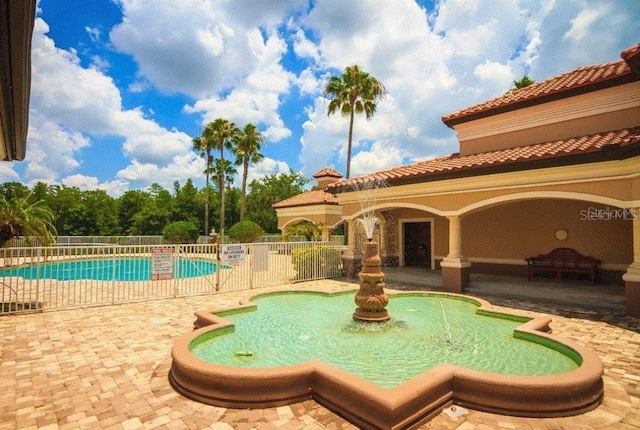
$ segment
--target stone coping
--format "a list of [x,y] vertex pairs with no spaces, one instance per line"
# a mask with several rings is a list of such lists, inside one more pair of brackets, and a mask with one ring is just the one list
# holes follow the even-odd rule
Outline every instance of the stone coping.
[[[172,349],[172,363],[169,376],[172,386],[182,395],[206,404],[231,408],[263,408],[280,406],[312,399],[363,428],[398,429],[415,428],[436,416],[445,408],[454,404],[482,411],[513,416],[536,417],[557,417],[578,415],[596,408],[603,401],[603,364],[595,353],[571,341],[551,335],[549,325],[551,318],[543,316],[533,318],[515,329],[515,337],[538,337],[576,354],[582,361],[578,368],[572,371],[553,375],[536,376],[504,375],[467,369],[448,364],[441,364],[392,389],[385,389],[352,374],[317,360],[286,367],[251,369],[211,364],[195,358],[189,351],[189,346],[194,339],[208,332],[230,326],[231,322],[208,311],[196,312],[195,330],[178,337]],[[495,312],[489,302],[474,297],[445,293],[449,296],[460,296],[477,302],[479,306],[477,312],[507,315],[522,319],[518,314],[503,311]],[[254,305],[244,301],[223,310],[234,310]],[[443,293],[428,292],[419,294],[435,295]]]

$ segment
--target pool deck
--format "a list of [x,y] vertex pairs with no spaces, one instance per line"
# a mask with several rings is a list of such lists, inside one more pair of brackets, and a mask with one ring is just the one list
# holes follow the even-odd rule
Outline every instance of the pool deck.
[[[225,429],[353,429],[357,428],[311,400],[292,405],[258,410],[236,410],[204,405],[179,396],[170,386],[167,377],[171,363],[170,350],[178,336],[192,329],[194,311],[236,303],[257,292],[296,289],[340,291],[358,288],[356,284],[342,280],[308,282],[280,287],[248,291],[25,315],[0,316],[0,429]],[[551,324],[554,334],[574,341],[596,352],[605,366],[605,400],[596,410],[574,417],[541,419],[513,417],[473,411],[454,419],[443,413],[420,428],[427,429],[640,429],[640,319],[624,316],[624,289],[620,287],[582,285],[574,282],[533,281],[478,275],[472,276],[468,294],[488,299],[495,307],[507,307],[529,315],[548,314],[554,319]],[[388,290],[439,290],[439,273],[404,269],[386,269]]]

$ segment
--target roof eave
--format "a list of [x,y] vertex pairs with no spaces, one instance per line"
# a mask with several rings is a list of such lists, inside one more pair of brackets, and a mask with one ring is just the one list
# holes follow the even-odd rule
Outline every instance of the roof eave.
[[303,203],[299,204],[283,205],[278,206],[278,204],[277,203],[271,206],[275,209],[281,209],[297,207],[314,206],[332,206],[339,205],[339,203],[337,202],[325,202],[319,203]]
[[456,125],[509,112],[575,96],[625,84],[634,82],[638,80],[638,76],[632,73],[582,86],[575,87],[550,94],[537,97],[533,97],[522,101],[506,104],[493,108],[467,114],[459,115],[449,119],[443,115],[442,120],[448,127],[452,128]]
[[[616,160],[623,160],[633,157],[640,156],[640,140],[624,146],[616,145],[609,145],[601,150],[577,154],[571,154],[560,157],[544,157],[531,160],[519,161],[494,165],[481,165],[452,171],[429,173],[408,177],[387,180],[387,186],[400,186],[453,179],[468,178],[487,175],[565,166],[578,165]],[[338,194],[352,190],[346,187],[333,187],[331,193]]]
[[31,43],[34,25],[36,0],[14,1],[0,0],[0,124],[1,128],[0,143],[0,161],[22,160],[25,156],[29,111],[29,102],[31,82]]

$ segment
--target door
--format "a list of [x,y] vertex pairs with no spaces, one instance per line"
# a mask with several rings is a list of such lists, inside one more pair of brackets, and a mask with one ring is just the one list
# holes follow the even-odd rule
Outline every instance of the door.
[[431,222],[407,222],[403,224],[404,228],[403,238],[404,240],[404,262],[405,266],[417,266],[431,269]]

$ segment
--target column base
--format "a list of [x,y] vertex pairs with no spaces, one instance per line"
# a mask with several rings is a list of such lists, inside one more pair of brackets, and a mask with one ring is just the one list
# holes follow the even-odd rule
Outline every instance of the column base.
[[630,273],[628,272],[623,275],[623,279],[625,282],[625,295],[626,311],[627,315],[635,317],[640,317],[640,274]]
[[442,283],[444,291],[454,293],[462,293],[465,288],[467,288],[469,281],[469,276],[471,263],[467,261],[446,261],[446,259],[441,262]]

